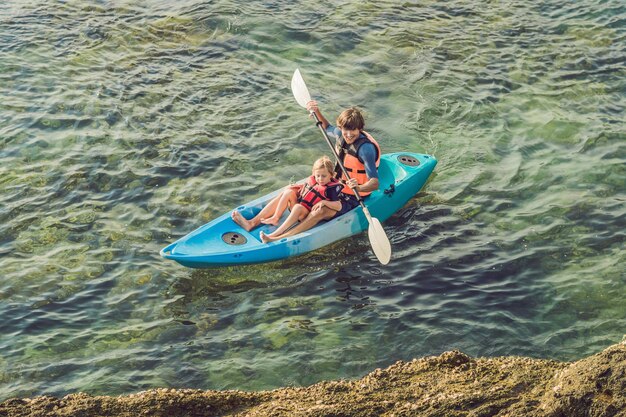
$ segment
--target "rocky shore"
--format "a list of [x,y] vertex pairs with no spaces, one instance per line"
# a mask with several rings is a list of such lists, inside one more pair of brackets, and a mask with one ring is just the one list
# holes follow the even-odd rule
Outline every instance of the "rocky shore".
[[626,342],[622,342],[594,355],[576,362],[567,363],[518,357],[472,358],[459,351],[446,352],[440,355],[396,363],[385,369],[378,369],[360,379],[322,382],[308,387],[288,388],[259,392],[156,389],[118,397],[95,396],[79,393],[59,398],[45,396],[33,398],[10,399],[0,403],[0,416],[74,416],[166,416],[170,417],[221,416],[421,416],[439,416],[443,417],[464,416],[548,416],[552,417],[615,416],[626,416]]

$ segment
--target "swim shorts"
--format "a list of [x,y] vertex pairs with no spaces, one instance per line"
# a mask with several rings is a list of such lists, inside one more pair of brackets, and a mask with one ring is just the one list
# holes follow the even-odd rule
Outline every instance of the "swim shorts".
[[359,203],[355,195],[341,193],[339,197],[339,201],[341,202],[341,209],[337,212],[333,218],[335,218],[352,210],[357,207]]

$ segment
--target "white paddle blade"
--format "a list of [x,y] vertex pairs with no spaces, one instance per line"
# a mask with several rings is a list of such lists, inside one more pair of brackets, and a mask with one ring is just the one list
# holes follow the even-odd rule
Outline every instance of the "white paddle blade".
[[311,99],[309,92],[298,68],[294,73],[292,78],[291,85],[292,92],[298,104],[304,108],[306,108],[307,104]]
[[391,256],[391,246],[387,236],[380,222],[377,218],[370,218],[369,221],[368,235],[372,249],[381,264],[385,265],[389,263]]

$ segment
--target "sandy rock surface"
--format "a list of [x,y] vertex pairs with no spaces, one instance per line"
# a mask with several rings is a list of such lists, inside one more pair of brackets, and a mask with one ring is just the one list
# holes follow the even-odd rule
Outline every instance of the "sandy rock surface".
[[571,363],[515,357],[487,358],[474,359],[458,351],[445,352],[439,356],[416,359],[410,362],[398,362],[385,369],[378,369],[358,380],[325,381],[308,387],[279,389],[259,392],[156,389],[118,397],[95,396],[79,393],[59,398],[45,396],[33,398],[9,399],[0,404],[0,416],[73,416],[166,416],[170,417],[221,416],[300,416],[318,417],[327,416],[439,416],[443,417],[468,416],[544,416],[549,417],[626,416],[626,344],[620,343],[590,357]]

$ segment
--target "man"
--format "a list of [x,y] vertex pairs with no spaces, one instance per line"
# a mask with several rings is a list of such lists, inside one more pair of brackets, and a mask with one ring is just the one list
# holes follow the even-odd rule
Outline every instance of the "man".
[[[359,206],[354,190],[358,190],[359,196],[364,197],[379,188],[378,169],[381,153],[380,147],[371,135],[363,131],[364,125],[364,117],[358,108],[352,107],[343,111],[336,120],[337,126],[331,125],[325,117],[321,114],[317,102],[312,100],[307,105],[307,109],[315,113],[329,136],[336,138],[336,149],[340,159],[349,174],[350,178],[342,177],[345,185],[340,196],[341,208],[339,212],[319,203],[314,206],[306,218],[293,228],[272,240],[282,239],[308,230],[323,220],[328,220],[341,215]],[[342,174],[341,169],[337,167],[338,176]]]

